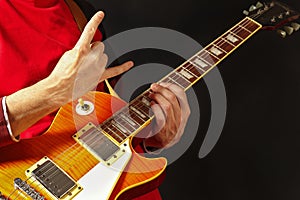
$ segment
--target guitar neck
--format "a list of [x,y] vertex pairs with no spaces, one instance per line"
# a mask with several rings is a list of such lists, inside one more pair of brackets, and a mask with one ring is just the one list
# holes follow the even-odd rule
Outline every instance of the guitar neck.
[[[248,17],[246,17],[238,23],[214,41],[201,50],[181,65],[164,77],[158,82],[165,82],[172,83],[177,85],[185,90],[189,88],[204,76],[218,64],[262,27],[259,23]],[[128,137],[136,135],[139,131],[149,123],[154,116],[151,110],[150,104],[151,100],[148,96],[151,91],[148,89],[142,94],[130,102],[129,104],[100,125],[98,126],[109,135],[110,135],[113,140],[118,143],[123,143]]]
[[163,78],[160,82],[169,82],[177,85],[181,87],[185,90],[189,88],[204,76],[238,47],[242,44],[248,39],[256,32],[262,27],[259,23],[250,18],[246,17],[226,32],[204,48],[202,49],[188,60],[173,71]]

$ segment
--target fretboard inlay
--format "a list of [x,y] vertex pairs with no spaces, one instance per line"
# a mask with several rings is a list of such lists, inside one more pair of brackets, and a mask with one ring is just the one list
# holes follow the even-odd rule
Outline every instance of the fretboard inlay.
[[[261,28],[261,25],[247,17],[222,35],[213,42],[204,48],[161,80],[158,82],[167,82],[172,83],[186,90],[200,79],[228,55],[244,42],[252,35]],[[149,88],[148,90],[129,103],[129,104],[100,125],[100,128],[108,134],[118,142],[121,143],[131,136],[137,133],[137,130],[141,128],[145,124],[154,117],[154,116],[151,110],[151,99],[148,97],[151,92]]]

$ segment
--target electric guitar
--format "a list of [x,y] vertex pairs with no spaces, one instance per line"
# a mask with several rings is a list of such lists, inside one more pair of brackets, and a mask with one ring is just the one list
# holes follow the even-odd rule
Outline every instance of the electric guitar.
[[[146,91],[128,104],[108,94],[93,92],[84,95],[82,103],[72,102],[60,108],[51,126],[44,134],[33,139],[24,140],[9,146],[0,149],[0,190],[2,194],[0,199],[32,199],[37,200],[50,199],[101,200],[130,199],[152,190],[160,185],[164,177],[164,173],[167,163],[165,158],[148,159],[137,154],[132,146],[132,140],[135,135],[148,125],[154,116],[151,112],[149,95],[150,89]],[[244,11],[247,16],[230,29],[162,79],[161,82],[169,82],[177,85],[186,90],[194,84],[231,53],[260,29],[269,29],[274,30],[299,18],[299,13],[287,6],[276,1],[262,4],[258,2],[255,6],[251,6],[249,11]],[[289,26],[285,26],[283,30],[277,31],[283,37],[300,28],[299,24],[293,23]]]

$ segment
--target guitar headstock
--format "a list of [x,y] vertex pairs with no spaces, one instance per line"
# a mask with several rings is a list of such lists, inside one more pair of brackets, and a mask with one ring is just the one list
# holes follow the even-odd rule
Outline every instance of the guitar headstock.
[[287,33],[289,35],[293,33],[293,31],[298,31],[300,28],[300,24],[299,24],[293,21],[297,20],[300,16],[300,13],[293,9],[287,5],[277,1],[270,1],[272,2],[265,3],[257,2],[256,5],[251,5],[249,9],[249,11],[244,11],[243,13],[254,20],[261,24],[263,26],[262,29],[273,30],[277,29],[283,26],[283,30],[278,30],[277,32],[283,37],[285,37]]

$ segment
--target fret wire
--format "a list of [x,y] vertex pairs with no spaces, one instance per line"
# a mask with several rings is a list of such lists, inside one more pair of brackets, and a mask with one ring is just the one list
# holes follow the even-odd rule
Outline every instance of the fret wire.
[[197,78],[198,78],[203,74],[200,74],[200,72],[198,70],[199,68],[201,72],[202,71],[204,74],[205,72],[205,71],[197,66],[192,64],[190,61],[188,67],[195,67],[196,68],[196,72],[199,72],[199,74],[201,75],[197,76],[199,75],[195,75],[195,73],[190,70],[186,68],[189,72],[190,72]]
[[[127,131],[125,132],[132,132],[132,127],[128,124],[130,123],[126,122],[123,118],[118,115],[114,117],[114,121],[119,125]],[[130,128],[127,127],[129,126]]]
[[[137,102],[136,106],[137,105],[138,106],[140,104],[142,106],[138,107],[133,107],[139,110],[137,111],[139,111],[143,114],[144,114],[145,117],[148,118],[146,117],[150,118],[152,117],[148,115],[144,110],[138,108],[142,108],[143,105],[144,104],[137,101],[134,102]],[[148,120],[148,119],[147,118],[147,120]]]
[[244,39],[235,33],[231,31],[229,31],[229,32],[237,37],[241,40],[245,40]]
[[[233,27],[223,35],[223,36],[220,37],[218,37],[222,39],[217,43],[212,43],[212,44],[217,46],[222,50],[226,52],[227,55],[229,53],[222,48],[218,46],[221,44],[223,44],[228,43],[228,44],[233,46],[233,48],[229,51],[231,52],[237,46],[235,45],[223,37],[231,33],[232,33],[237,36],[241,41],[238,42],[241,43],[246,39],[244,39],[239,36],[238,36],[238,32],[239,32],[243,29],[239,28],[240,24],[244,24],[248,25],[251,24],[251,21],[247,20],[247,18],[246,18],[243,20],[238,24]],[[203,50],[201,51],[199,52],[197,56],[198,57],[207,64],[208,64],[210,68],[209,69],[212,67],[214,67],[215,63],[212,65],[205,59],[209,56],[204,54],[204,57],[202,54],[200,57],[199,53],[200,55],[203,51]],[[203,72],[202,68],[198,68],[200,67],[196,64],[195,64],[197,68],[201,69]],[[208,50],[208,53],[214,57],[217,57],[213,55],[212,55]],[[234,31],[230,31],[230,30],[234,30],[232,29],[237,29]],[[224,57],[223,55],[221,59]],[[193,59],[195,58],[191,58],[191,60]],[[207,51],[205,48],[204,50]],[[216,59],[220,60],[219,58]],[[207,49],[209,47],[208,45]],[[223,41],[224,39],[224,42],[221,41]]]
[[147,117],[151,118],[153,115],[152,114],[154,113],[151,113],[151,107],[146,105],[141,101],[138,102],[140,105],[138,108],[144,112],[142,113],[145,113]]
[[[128,107],[129,111],[128,109],[129,113],[127,114],[130,115],[129,117],[131,117],[132,114],[134,116],[138,119],[131,118],[135,120],[135,122],[137,122],[140,126],[144,124],[146,121],[143,119],[136,113]],[[141,123],[137,121],[138,120],[142,121],[141,122]]]
[[181,77],[183,79],[188,82],[188,84],[192,83],[186,78],[182,75],[176,71],[175,71],[177,75]]
[[[176,75],[179,76],[183,81],[187,81],[185,83],[189,84],[188,85],[192,83],[179,73],[175,71],[175,77]],[[185,85],[185,87],[186,87],[186,86]]]
[[128,125],[130,127],[130,131],[129,128],[125,127],[129,132],[134,132],[136,130],[135,127],[134,127],[128,122],[120,116],[116,116],[118,117],[114,119],[119,123],[118,119],[119,120],[121,120],[125,123],[119,122],[122,123],[123,127],[124,126]]
[[201,71],[202,73],[199,72],[198,68],[189,61],[186,62],[186,63],[182,65],[180,69],[177,69],[177,73],[187,78],[190,82],[189,86],[193,81],[194,81],[198,79],[198,77],[200,77],[203,72]]
[[110,125],[122,134],[119,136],[123,137],[124,136],[126,140],[127,135],[126,132],[125,134],[121,128],[120,128],[115,120],[115,118],[114,118],[110,121]]
[[[212,64],[206,59],[208,58],[212,59],[211,56],[218,60],[217,61],[221,60],[224,56],[221,58],[219,58],[208,50],[205,49],[201,51],[200,50],[199,54],[193,57],[187,62],[189,64],[178,67],[178,69],[184,70],[190,74],[193,78],[198,79],[201,75],[214,66],[216,62],[212,60]],[[239,43],[243,42],[245,39],[241,38],[238,34],[244,28],[239,26],[241,24],[245,24],[249,25],[250,21],[244,20],[239,23],[230,30],[236,29],[233,31],[227,31],[220,39],[218,43],[211,43],[226,54],[229,54],[226,50],[219,46],[221,44],[225,45],[225,44],[229,45],[233,47],[231,51],[237,46],[232,43],[224,38],[225,35],[232,34],[236,36],[240,40]],[[130,104],[127,111],[132,112],[134,117],[136,117],[142,121],[146,121],[152,117],[147,112],[152,108],[146,106],[144,103],[139,100],[139,102],[135,101]],[[183,88],[186,88],[185,84],[192,83],[179,72],[175,71],[162,79],[161,82],[166,81],[169,83],[173,83]],[[200,66],[196,63],[191,60],[199,59],[207,65],[204,67]],[[124,115],[129,117],[136,123],[142,125],[137,120],[132,117],[126,114]],[[143,96],[140,98],[148,98],[147,96]],[[198,72],[199,76],[195,74],[195,71]],[[178,82],[183,80],[188,82]],[[129,108],[131,105],[134,109]],[[207,70],[203,68],[207,67]],[[138,112],[135,111],[136,108]],[[142,114],[140,116],[139,112]],[[126,124],[130,125],[128,122]],[[202,55],[198,55],[202,53]],[[127,114],[131,115],[130,113]],[[118,121],[115,122],[118,123]]]
[[[236,29],[234,28],[239,28],[238,26],[245,23],[248,24],[252,22],[247,19],[248,18],[244,18],[242,21],[230,29],[231,30]],[[193,64],[191,63],[194,58],[195,60],[195,56],[188,60],[192,66],[193,66],[198,69],[197,71],[203,71],[205,73],[206,71],[195,63],[196,64]],[[225,43],[223,42],[222,44],[228,43],[228,44],[234,46],[232,47],[236,47],[237,46],[228,41],[223,38],[223,36],[229,33],[229,31],[228,31],[222,36],[218,38],[221,38],[220,42],[221,41],[225,40]],[[212,64],[208,63],[208,62],[203,56],[203,59],[199,58],[203,61],[208,65],[209,69],[215,66],[215,62]],[[179,69],[182,68],[186,70],[190,73],[197,79],[200,77],[198,76],[197,76],[192,72],[189,70],[183,65],[184,66],[180,66]],[[217,43],[214,45],[218,45],[221,43]],[[243,40],[239,42],[243,42],[244,40],[245,39],[241,39]],[[221,59],[217,58],[215,59],[219,60]],[[199,52],[203,52],[203,50]],[[230,53],[232,51],[231,49]],[[212,55],[213,56],[215,57],[216,56]],[[222,49],[221,46],[220,48]],[[225,51],[224,48],[223,50]],[[209,51],[208,52],[210,55]],[[236,31],[238,31],[237,29]]]
[[129,135],[125,133],[130,133],[130,131],[121,124],[119,123],[118,122],[116,119],[115,117],[113,122],[115,122],[111,124],[117,129],[126,137]]
[[[173,72],[169,74],[166,78],[167,78],[171,79],[170,78],[174,80],[176,84],[179,84],[177,85],[183,88],[186,88],[187,87],[186,84],[190,85],[188,84],[192,83],[181,75],[181,74],[174,70]],[[164,80],[160,81],[163,82],[164,82]],[[180,78],[177,78],[176,77],[177,76]],[[176,78],[176,79],[175,81],[175,77]],[[181,82],[180,80],[181,77]]]
[[124,119],[123,120],[127,122],[134,130],[134,131],[138,129],[137,128],[141,125],[134,119],[132,118],[134,117],[128,116],[124,113],[119,114],[122,116],[120,117]]
[[[116,127],[112,126],[112,123],[111,126],[107,126],[107,129],[111,131],[111,133],[112,133],[116,136],[122,141],[125,139],[127,138],[125,137],[124,139],[123,136],[122,132],[121,135],[117,132],[119,132],[117,128],[116,130]],[[110,132],[105,132],[108,134],[111,136],[109,133]]]
[[[205,58],[200,57],[202,56],[197,55],[198,59],[199,58],[203,61],[208,65],[211,67],[212,65],[206,60],[205,59]],[[201,68],[200,69],[204,72],[205,72],[207,71]]]
[[180,79],[180,77],[179,75],[177,79],[176,76],[173,78],[171,79],[174,80],[177,84],[178,82],[178,85],[184,89],[187,87],[179,83]]
[[210,55],[219,60],[221,59],[219,58],[209,51],[205,49],[203,50],[208,53]]
[[246,28],[240,25],[238,26],[245,30],[251,34],[252,32]]
[[235,45],[229,41],[224,38],[220,38],[223,40],[233,46],[234,46],[234,48],[237,46]]
[[[187,63],[182,66],[183,70],[185,70],[186,71],[197,79],[197,77],[198,79],[201,75],[199,72],[200,76],[197,75],[190,69],[187,68],[195,66],[190,62],[188,61]],[[198,72],[197,68],[196,71]],[[187,66],[185,65],[188,64]]]
[[[119,142],[118,139],[116,139],[119,138],[122,142],[123,139],[120,135],[116,133],[117,132],[112,129],[113,127],[108,126],[110,125],[106,125],[106,129],[108,130],[103,129],[105,132],[106,133],[110,135],[112,137]],[[111,135],[110,133],[111,133],[116,136],[118,138],[116,138]]]
[[223,49],[219,46],[213,43],[212,45],[221,50],[223,53],[228,54],[228,52],[227,51]]
[[[251,34],[258,30],[258,28],[260,28],[254,21],[254,20],[252,21],[246,18],[240,22],[241,25],[245,23],[246,23],[248,27],[251,26],[251,28],[255,25],[254,29],[251,33]],[[199,76],[197,76],[190,70],[186,69],[190,67],[195,67],[196,71],[198,71],[199,74],[200,72],[196,69],[199,68],[198,66],[191,63],[187,66],[180,66],[184,69],[188,71],[190,72],[188,73],[195,75],[194,77],[197,78],[199,78]],[[222,36],[218,38],[220,43],[225,44],[228,43],[228,44],[234,46],[232,47],[236,47],[236,45],[230,44],[230,42],[223,39],[223,36]],[[129,114],[129,116],[131,111],[133,113],[131,114],[136,117],[142,121],[144,121],[140,116],[133,111],[132,111],[128,108],[128,111],[130,111],[126,114],[125,115]],[[134,119],[135,118],[130,117],[132,120],[138,124],[142,125]],[[237,34],[242,31],[237,29],[235,33]],[[240,39],[242,40],[241,43],[248,38],[244,38],[246,39]],[[233,30],[237,27],[236,26],[231,29],[232,30]],[[226,34],[230,33],[228,32],[224,33]],[[71,146],[74,148],[75,145]],[[222,41],[226,41],[224,42],[222,43]],[[58,156],[62,155],[64,154],[61,154]],[[233,51],[232,49],[230,52]],[[190,58],[193,59],[194,57]],[[13,193],[9,194],[12,195]]]
[[184,89],[184,88],[186,88],[181,85],[175,80],[170,77],[167,78],[171,81],[167,83],[170,83],[175,84]]
[[180,86],[184,89],[185,88],[191,84],[189,80],[187,84],[188,84],[186,87],[184,83],[184,85],[178,82],[181,80],[184,81],[182,80],[187,81],[184,79],[179,75],[178,74],[176,79],[176,73],[173,79],[172,77],[173,80],[175,77],[175,81],[179,83],[180,85],[178,86]]
[[[115,124],[110,125],[117,131],[118,134],[118,132],[121,133],[122,137],[121,135],[122,140],[126,139],[128,135],[124,132],[127,132],[120,129],[123,129],[118,125],[114,123]],[[124,135],[125,138],[123,138]]]
[[[206,72],[205,68],[204,70],[202,66],[195,61],[194,60],[192,64],[191,62],[191,64],[204,73]],[[194,58],[201,61],[202,62],[208,66],[204,66],[206,67],[209,66],[209,67],[212,65],[205,60],[200,57],[201,56],[196,55]]]
[[[230,31],[234,32],[234,30],[240,32],[238,33],[243,33],[240,31],[244,30],[244,28],[240,28],[240,27],[244,27],[252,23],[250,22],[252,21],[244,21],[238,24],[236,25],[238,26],[233,27]],[[249,35],[249,33],[246,29],[245,31],[247,32],[247,36],[245,38],[241,36],[239,36],[243,38],[243,40],[247,38],[252,32],[251,31]]]

